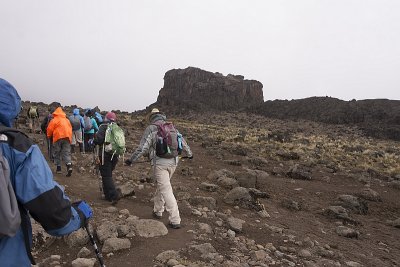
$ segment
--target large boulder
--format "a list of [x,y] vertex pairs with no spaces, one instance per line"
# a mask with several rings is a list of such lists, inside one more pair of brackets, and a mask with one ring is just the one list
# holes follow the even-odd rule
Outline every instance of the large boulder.
[[220,73],[214,73],[192,67],[184,69],[174,69],[167,72],[164,77],[164,85],[159,92],[157,100],[157,105],[162,106],[176,107],[177,109],[186,108],[197,110],[206,110],[210,109],[221,110],[235,110],[261,104],[263,103],[263,86],[260,82],[253,80],[245,80],[243,76],[230,74],[225,76]]

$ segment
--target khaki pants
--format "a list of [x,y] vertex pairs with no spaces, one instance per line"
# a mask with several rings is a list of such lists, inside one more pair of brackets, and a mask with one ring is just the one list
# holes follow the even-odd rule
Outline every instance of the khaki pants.
[[178,207],[177,202],[173,193],[172,187],[170,181],[171,178],[176,168],[177,167],[158,166],[154,166],[154,177],[156,181],[157,186],[154,198],[154,212],[160,215],[164,212],[164,208],[169,214],[169,222],[173,224],[180,224],[181,220]]

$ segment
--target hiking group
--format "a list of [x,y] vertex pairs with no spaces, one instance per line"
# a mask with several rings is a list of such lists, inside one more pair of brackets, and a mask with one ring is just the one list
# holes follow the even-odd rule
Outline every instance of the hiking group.
[[[57,236],[66,235],[86,225],[92,214],[90,206],[84,201],[71,202],[59,184],[54,181],[52,172],[38,146],[31,141],[24,133],[11,127],[21,110],[21,100],[15,88],[5,80],[0,79],[0,213],[0,258],[1,266],[29,266],[34,262],[30,252],[32,237],[29,215],[43,226],[49,234]],[[115,206],[122,197],[121,191],[115,186],[112,174],[120,158],[125,152],[125,137],[124,132],[117,123],[116,113],[109,112],[103,117],[92,109],[86,109],[82,114],[77,107],[68,118],[60,105],[51,107],[41,123],[41,130],[46,136],[48,157],[55,165],[55,173],[62,173],[62,162],[66,165],[66,177],[72,176],[73,170],[71,153],[75,153],[75,148],[78,144],[80,153],[94,153],[95,164],[101,175],[101,188],[105,199]],[[123,162],[127,166],[133,166],[141,156],[146,155],[151,166],[153,179],[156,185],[152,215],[155,219],[161,219],[164,211],[168,212],[168,226],[174,229],[181,229],[181,219],[177,202],[171,184],[171,178],[178,164],[182,152],[186,152],[186,157],[192,160],[193,154],[186,141],[172,123],[167,121],[165,114],[155,108],[146,116],[148,124],[137,147],[130,157]],[[35,122],[39,119],[38,107],[35,107]],[[28,125],[31,132],[35,132],[35,124]]]

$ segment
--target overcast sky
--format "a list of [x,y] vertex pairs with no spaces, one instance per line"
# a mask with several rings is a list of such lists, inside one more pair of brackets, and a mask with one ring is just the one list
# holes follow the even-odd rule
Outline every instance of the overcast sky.
[[156,101],[166,71],[191,66],[214,72],[239,75],[263,82],[264,100],[283,99],[295,99],[313,96],[331,96],[346,100],[377,98],[400,99],[400,0],[394,0],[246,0],[147,0],[143,1],[123,0],[0,0],[0,76],[13,84],[24,100],[49,102],[56,101],[66,105],[76,104],[83,107],[99,106],[102,110],[117,109],[132,111],[142,109]]

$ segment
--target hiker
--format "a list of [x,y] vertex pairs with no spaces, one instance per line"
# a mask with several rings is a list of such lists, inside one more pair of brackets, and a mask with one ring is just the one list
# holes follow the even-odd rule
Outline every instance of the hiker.
[[[11,128],[14,119],[20,111],[21,100],[15,88],[6,81],[0,78],[0,125],[1,129],[0,140],[0,158],[2,162],[0,169],[4,175],[0,180],[4,182],[0,186],[0,265],[4,267],[23,267],[35,264],[31,254],[32,232],[30,215],[52,236],[61,236],[69,234],[84,226],[92,215],[90,207],[85,202],[71,203],[61,187],[54,181],[52,173],[38,146],[23,133]],[[12,212],[4,213],[11,208]],[[16,205],[11,207],[10,202]]]
[[37,125],[39,118],[39,114],[38,107],[36,106],[30,106],[27,112],[27,114],[29,129],[31,133],[35,133],[37,126]]
[[97,125],[101,125],[99,124],[103,123],[103,119],[102,115],[98,112],[96,111],[94,114],[94,118],[96,121]]
[[14,124],[13,124],[15,129],[18,129],[19,127],[19,116],[21,113],[23,109],[22,104],[20,110],[20,111],[17,116],[16,116],[14,120]]
[[[85,151],[88,152],[93,152],[93,142],[94,134],[99,130],[98,125],[93,117],[94,113],[93,114],[93,110],[89,109],[85,112],[84,119],[84,143]],[[89,144],[89,140],[91,140],[90,142],[92,145]]]
[[71,149],[71,153],[75,153],[75,148],[77,142],[81,153],[83,152],[83,138],[82,138],[84,126],[85,126],[83,117],[80,115],[80,111],[78,107],[73,110],[73,114],[69,116],[69,118],[72,128],[72,134]]
[[52,161],[54,161],[54,157],[53,153],[54,149],[53,148],[53,144],[52,139],[47,137],[47,129],[48,125],[53,118],[53,114],[52,114],[55,110],[55,108],[54,107],[50,107],[48,108],[49,114],[44,117],[40,127],[43,134],[44,133],[46,139],[48,154],[49,159]]
[[66,115],[60,106],[53,113],[53,118],[50,122],[47,128],[47,137],[52,139],[54,151],[54,158],[56,166],[56,173],[61,173],[61,159],[66,163],[67,171],[66,177],[71,176],[72,172],[71,151],[72,131],[72,127],[70,121],[66,117]]
[[[159,148],[157,144],[159,128],[166,123],[166,116],[160,112],[157,108],[154,108],[148,116],[148,121],[150,125],[146,128],[139,145],[135,151],[129,159],[125,160],[125,164],[129,166],[139,159],[143,155],[147,153],[153,169],[153,175],[157,186],[154,198],[153,218],[161,219],[164,208],[169,214],[169,228],[178,229],[181,227],[181,220],[178,207],[170,181],[178,163],[179,158],[177,153],[174,154],[167,158],[162,155],[158,152]],[[184,139],[174,127],[175,132],[174,136],[175,139],[180,138],[179,145],[181,150],[185,150],[189,159],[193,158],[192,152]],[[178,146],[174,149],[177,150]]]
[[113,178],[112,177],[112,173],[118,161],[120,154],[114,151],[110,143],[108,143],[107,137],[114,128],[109,128],[116,125],[116,114],[112,112],[108,112],[105,117],[104,122],[100,126],[98,131],[93,140],[94,145],[100,145],[101,151],[98,156],[99,158],[99,170],[102,177],[102,182],[105,199],[109,201],[114,205],[118,202],[121,197],[121,191],[116,189]]

